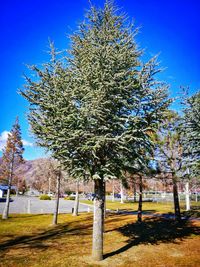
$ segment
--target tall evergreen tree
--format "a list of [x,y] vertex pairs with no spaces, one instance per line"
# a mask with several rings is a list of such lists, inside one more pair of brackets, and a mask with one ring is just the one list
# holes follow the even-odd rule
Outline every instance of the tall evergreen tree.
[[195,93],[192,97],[188,97],[185,101],[184,115],[183,120],[182,127],[181,129],[184,134],[185,155],[188,159],[188,168],[191,176],[200,176],[200,92]]
[[95,194],[94,205],[93,240],[93,259],[98,260],[103,260],[103,215],[105,194],[104,189],[105,181],[110,178],[122,178],[128,162],[130,166],[137,159],[141,165],[146,163],[144,153],[151,153],[153,145],[149,133],[155,129],[169,103],[167,99],[167,86],[155,80],[154,76],[159,70],[155,57],[145,64],[140,61],[141,52],[138,48],[134,38],[138,30],[134,30],[133,25],[128,25],[126,18],[118,13],[112,3],[107,1],[103,9],[91,8],[86,17],[85,22],[80,25],[79,31],[71,36],[72,45],[64,62],[57,57],[57,53],[51,44],[51,61],[44,65],[44,69],[39,69],[35,66],[30,67],[37,73],[38,81],[27,78],[26,90],[21,94],[31,103],[29,118],[33,133],[37,136],[38,143],[50,150],[53,156],[61,161],[73,177],[80,176],[94,180],[94,190]]
[[7,194],[6,202],[2,217],[4,219],[8,219],[9,214],[10,194],[12,182],[15,172],[15,167],[24,162],[22,154],[23,154],[24,150],[22,141],[21,137],[21,133],[20,126],[18,121],[18,117],[17,117],[13,126],[10,133],[8,135],[6,146],[3,150],[3,155],[2,159],[1,172],[2,177],[6,178],[8,187]]

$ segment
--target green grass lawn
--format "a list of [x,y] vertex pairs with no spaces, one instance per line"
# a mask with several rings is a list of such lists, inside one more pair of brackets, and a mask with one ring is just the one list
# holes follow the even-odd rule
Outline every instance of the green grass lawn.
[[[106,266],[113,267],[117,266],[124,267],[151,267],[164,266],[168,267],[183,266],[191,266],[195,267],[200,266],[200,221],[185,221],[179,225],[172,220],[168,220],[157,217],[152,218],[145,214],[143,223],[139,224],[136,221],[137,216],[130,214],[107,214],[105,222],[104,245],[104,260],[100,263],[95,262],[91,259],[92,235],[92,225],[93,213],[86,213],[75,217],[69,214],[59,214],[58,226],[51,226],[52,215],[13,215],[6,221],[0,219],[0,266],[13,267],[22,267],[26,266],[35,267],[64,267],[72,266],[89,267]],[[144,209],[153,212],[171,212],[173,208],[169,205],[153,203],[144,203]],[[115,209],[117,205],[120,209],[131,209],[136,210],[137,204],[128,203],[122,204],[108,202],[107,207]]]

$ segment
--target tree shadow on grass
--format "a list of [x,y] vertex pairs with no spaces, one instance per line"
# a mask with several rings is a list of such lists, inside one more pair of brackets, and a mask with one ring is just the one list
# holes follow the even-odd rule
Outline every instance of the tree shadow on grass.
[[77,225],[76,222],[60,224],[45,231],[36,234],[28,235],[15,236],[10,234],[7,236],[12,239],[0,243],[0,252],[2,252],[8,249],[13,248],[17,249],[20,248],[34,248],[46,250],[49,246],[52,246],[47,242],[49,241],[53,241],[69,234],[72,235],[82,236],[91,234],[92,230],[92,227],[91,218],[86,218],[88,219],[84,220],[84,225]]
[[193,206],[189,211],[185,211],[181,214],[184,214],[182,215],[188,218],[195,218],[200,220],[200,207],[198,206]]
[[192,222],[185,220],[179,223],[173,220],[158,217],[154,218],[147,218],[141,223],[137,223],[128,224],[122,227],[118,228],[119,232],[128,237],[127,244],[119,249],[104,255],[104,259],[115,255],[124,252],[134,246],[141,244],[148,244],[157,245],[161,243],[178,243],[182,240],[191,236],[192,235],[200,235],[200,227],[192,225]]
[[[137,210],[133,211],[132,209],[120,209],[115,213],[119,214],[130,215],[128,214],[137,215],[138,213],[138,211]],[[142,214],[145,215],[150,215],[155,213],[157,211],[152,209],[150,210],[143,210]]]

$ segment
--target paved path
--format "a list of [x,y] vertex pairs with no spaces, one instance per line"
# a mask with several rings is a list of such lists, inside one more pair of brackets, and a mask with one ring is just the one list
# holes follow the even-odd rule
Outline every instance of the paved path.
[[[40,214],[47,213],[53,213],[55,204],[55,200],[40,200],[39,198],[35,197],[17,196],[19,197],[11,197],[12,201],[10,203],[10,213],[26,213],[37,214],[42,213]],[[60,197],[59,208],[59,213],[71,213],[74,205],[74,201],[69,200],[65,200],[61,198]],[[79,206],[79,212],[85,212],[92,211],[93,209],[91,205],[80,203]],[[2,213],[5,205],[5,202],[0,202],[0,213]]]

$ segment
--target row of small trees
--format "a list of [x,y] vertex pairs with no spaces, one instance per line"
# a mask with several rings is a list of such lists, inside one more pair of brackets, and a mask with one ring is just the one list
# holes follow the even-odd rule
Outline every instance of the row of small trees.
[[[184,119],[184,130],[187,134],[184,139],[184,143],[178,139],[183,135],[179,132],[174,132],[177,114],[168,110],[169,105],[173,101],[168,98],[168,85],[156,79],[155,75],[160,71],[156,56],[144,64],[141,59],[142,53],[135,40],[137,32],[133,25],[128,23],[126,16],[120,14],[112,3],[107,0],[103,9],[98,9],[92,6],[83,23],[79,25],[79,29],[71,37],[71,46],[69,50],[64,52],[57,51],[52,43],[50,43],[50,61],[44,64],[42,68],[35,66],[29,66],[35,74],[34,78],[25,77],[27,82],[25,88],[21,93],[29,102],[30,106],[28,119],[39,146],[44,147],[50,151],[53,158],[59,161],[73,179],[92,180],[94,183],[94,194],[93,248],[92,253],[95,260],[103,260],[103,233],[105,190],[105,181],[112,179],[126,180],[126,173],[149,174],[158,170],[170,172],[173,178],[174,186],[175,209],[178,220],[180,213],[177,196],[177,180],[179,168],[177,160],[181,159],[182,155],[191,159],[191,150],[193,158],[198,159],[199,151],[195,150],[199,144],[199,116],[194,115],[196,107],[199,108],[199,94],[187,100],[187,106]],[[195,167],[192,163],[192,171],[200,165],[197,159]],[[183,152],[183,147],[188,148],[188,142],[190,148],[187,152]],[[156,159],[159,163],[155,169]],[[178,154],[173,153],[174,148]],[[193,115],[196,121],[193,123]]]

